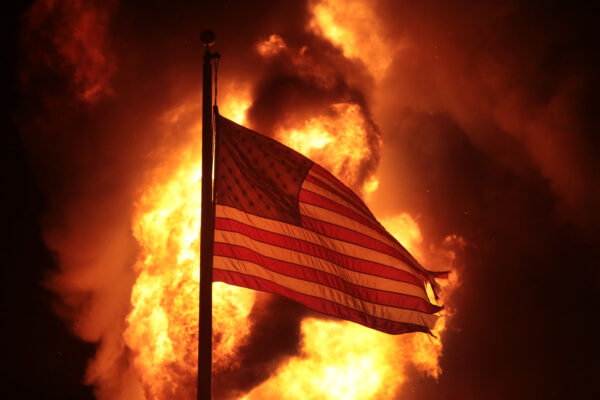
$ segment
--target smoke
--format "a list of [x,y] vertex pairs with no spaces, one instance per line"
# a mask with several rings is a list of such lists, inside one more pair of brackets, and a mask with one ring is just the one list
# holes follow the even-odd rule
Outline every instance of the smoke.
[[[480,2],[476,7],[450,6],[446,4],[401,6],[389,4],[381,11],[383,17],[393,15],[394,23],[388,23],[394,36],[404,38],[409,45],[397,53],[386,82],[393,90],[386,91],[383,116],[392,115],[390,107],[416,114],[431,114],[447,116],[475,147],[510,171],[520,175],[538,175],[548,180],[551,189],[560,199],[558,206],[573,219],[579,212],[579,222],[591,217],[585,210],[598,201],[598,165],[594,156],[599,146],[592,132],[598,120],[589,113],[589,107],[597,96],[593,89],[598,82],[593,73],[598,57],[590,51],[592,32],[588,32],[587,17],[574,10],[564,10],[555,5],[544,7],[514,3],[501,6],[493,2]],[[564,18],[554,18],[564,12]]]
[[[368,126],[369,157],[360,162],[353,185],[358,191],[377,170],[380,187],[371,200],[376,215],[391,216],[404,212],[417,216],[426,241],[440,247],[450,235],[461,235],[467,244],[457,257],[462,287],[448,302],[457,311],[444,338],[443,372],[437,383],[414,369],[401,389],[398,399],[487,397],[492,386],[498,398],[558,397],[592,391],[592,385],[566,368],[587,363],[586,328],[600,280],[591,256],[597,235],[600,173],[598,131],[598,52],[594,52],[593,13],[549,4],[480,2],[476,4],[374,2],[353,24],[363,35],[356,38],[356,49],[364,42],[380,51],[351,53],[316,26],[309,6],[301,2],[254,2],[251,8],[230,2],[208,6],[190,2],[168,5],[150,2],[142,7],[114,2],[36,1],[23,16],[20,68],[22,98],[17,118],[28,158],[48,205],[43,221],[45,243],[55,256],[57,269],[49,272],[45,284],[55,295],[55,309],[76,335],[99,346],[87,370],[86,383],[94,385],[97,398],[139,398],[142,389],[136,381],[122,334],[130,308],[137,244],[131,234],[132,209],[151,169],[182,149],[192,136],[193,117],[167,130],[161,122],[166,113],[183,104],[197,104],[201,92],[199,31],[209,26],[217,32],[217,49],[222,55],[219,79],[251,86],[252,103],[247,115],[250,128],[267,133],[295,126],[315,115],[330,115],[332,104],[356,104]],[[236,353],[240,363],[215,375],[215,390],[220,398],[235,398],[267,380],[285,358],[300,352],[300,323],[307,312],[289,301],[260,295],[250,315],[251,332]],[[281,40],[277,50],[261,55],[256,46],[276,34]],[[330,8],[335,10],[335,2],[313,2]],[[381,22],[369,32],[370,18]]]
[[43,63],[52,70],[63,72],[71,91],[75,93],[77,99],[83,102],[94,102],[112,93],[112,89],[109,82],[115,71],[115,62],[114,55],[108,47],[108,27],[115,8],[115,2],[110,1],[102,3],[76,1],[60,3],[49,1],[39,1],[32,5],[27,13],[27,29],[24,35],[25,45],[35,43],[33,52],[28,54],[28,63],[35,64]]
[[236,353],[237,364],[220,373],[215,377],[214,384],[213,396],[220,399],[237,399],[270,377],[282,361],[291,356],[297,355],[301,337],[300,322],[309,312],[299,304],[287,299],[261,294],[257,299],[249,318],[252,328],[250,335]]
[[389,17],[387,27],[407,44],[396,56],[383,83],[390,89],[380,94],[379,107],[373,111],[382,131],[385,145],[380,170],[381,187],[374,199],[378,212],[406,211],[417,216],[425,236],[435,243],[454,233],[464,238],[467,245],[456,260],[462,285],[449,302],[456,310],[444,340],[443,373],[436,384],[413,371],[398,398],[509,398],[546,397],[563,398],[597,392],[585,368],[589,342],[578,325],[598,303],[591,293],[597,293],[599,280],[590,252],[597,237],[600,165],[596,156],[599,144],[596,134],[599,119],[588,110],[598,104],[597,53],[593,43],[594,31],[585,10],[569,9],[550,4],[480,2],[475,5],[442,3],[397,4],[389,1],[379,11],[382,18]]
[[[219,33],[219,51],[225,56],[220,75],[244,81],[253,70],[233,69],[236,65],[254,65],[263,77],[255,86],[255,100],[249,114],[251,124],[266,132],[272,132],[285,114],[298,122],[341,101],[356,104],[370,124],[371,145],[375,156],[362,162],[355,183],[357,187],[373,172],[378,160],[378,131],[370,119],[363,92],[343,75],[361,68],[346,60],[331,44],[305,32],[306,20],[297,17],[307,14],[304,4],[291,11],[289,5],[256,9],[254,17],[244,10],[232,15],[226,8],[207,10],[195,5],[177,5],[165,13],[159,5],[147,5],[143,10],[112,2],[57,2],[37,1],[25,13],[22,35],[22,57],[21,82],[24,99],[20,112],[20,126],[38,182],[51,203],[44,217],[44,240],[56,256],[57,270],[49,272],[44,285],[56,294],[55,310],[67,321],[73,332],[84,340],[98,344],[98,350],[86,373],[86,383],[94,385],[97,398],[137,398],[142,391],[131,368],[129,351],[122,337],[130,307],[131,288],[137,276],[132,269],[138,250],[131,233],[131,219],[135,201],[146,182],[145,173],[182,148],[189,140],[191,120],[181,121],[167,130],[160,120],[169,110],[198,98],[202,48],[198,40],[199,26],[210,26],[209,19]],[[237,353],[241,366],[215,377],[216,393],[243,393],[268,378],[283,358],[298,351],[301,321],[306,312],[296,305],[282,299],[268,298],[257,302],[249,318],[254,330]],[[255,45],[270,32],[280,32],[294,52],[265,60],[256,55]],[[278,29],[283,8],[293,23]],[[238,22],[236,31],[218,27]],[[266,353],[265,343],[272,343]],[[296,113],[285,112],[296,107]],[[317,59],[328,61],[318,65]]]

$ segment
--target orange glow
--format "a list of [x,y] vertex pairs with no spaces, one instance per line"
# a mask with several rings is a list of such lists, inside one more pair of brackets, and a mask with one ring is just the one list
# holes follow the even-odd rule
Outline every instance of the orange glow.
[[420,229],[416,221],[407,213],[402,213],[402,214],[391,217],[380,219],[380,221],[385,228],[414,256],[419,260],[422,256],[421,249],[422,241],[422,237]]
[[[438,360],[442,353],[442,334],[445,329],[449,313],[447,308],[432,331],[436,337],[432,337],[424,335],[406,335],[399,340],[400,345],[410,352],[410,360],[418,369],[432,377],[437,378],[442,371],[439,365]],[[421,231],[416,221],[407,212],[380,220],[386,229],[403,244],[408,251],[419,260],[423,259],[426,252],[437,254],[442,250],[440,248],[428,249],[424,246]],[[443,290],[441,294],[442,304],[446,302],[444,300],[458,285],[458,278],[454,271],[447,281],[440,281]],[[451,268],[452,259],[444,260],[447,264],[443,266],[446,270]],[[434,297],[430,287],[427,287],[430,299]]]
[[[126,344],[134,353],[134,365],[148,400],[172,398],[167,394],[176,394],[178,398],[192,398],[195,392],[195,378],[197,371],[197,342],[199,282],[199,244],[201,193],[201,140],[195,140],[185,151],[176,154],[172,160],[155,171],[146,190],[140,195],[132,222],[133,232],[141,247],[135,269],[139,274],[131,295],[132,310],[127,318],[128,326],[124,334]],[[254,302],[254,291],[216,283],[213,292],[214,346],[213,351],[214,371],[235,363],[233,356],[236,346],[249,331],[246,318]],[[185,111],[186,106],[174,110],[166,116],[167,121],[174,122],[178,115]],[[241,98],[233,104],[243,104],[245,99]],[[200,132],[197,126],[198,132],[194,137],[200,139]]]
[[363,185],[364,192],[368,195],[372,194],[374,192],[378,189],[379,185],[379,181],[373,176]]
[[220,114],[225,116],[235,122],[242,125],[247,123],[246,113],[252,102],[251,89],[248,85],[230,80],[230,81],[225,84],[219,84],[220,88],[218,96],[219,110]]
[[[124,215],[131,216],[130,227],[123,216],[112,217],[122,225],[97,235],[86,235],[105,221],[88,228],[88,222],[75,211],[70,224],[78,226],[64,240],[59,234],[51,248],[61,256],[61,271],[53,287],[67,305],[75,307],[72,330],[86,341],[98,343],[97,353],[88,366],[85,383],[93,385],[98,400],[191,400],[196,398],[197,367],[201,188],[202,177],[200,106],[199,88],[187,88],[186,97],[161,116],[147,115],[148,125],[155,123],[144,139],[117,150],[146,152],[152,169],[135,174],[135,183],[126,180],[127,187],[110,190],[127,192]],[[267,68],[256,64],[246,77],[240,73],[244,66],[233,66],[227,71],[235,76],[219,76],[218,101],[221,114],[240,124],[248,124],[247,113],[272,63],[283,76],[299,77],[303,84],[312,85],[326,93],[319,105],[300,104],[298,114],[292,106],[280,115],[273,132],[275,138],[322,165],[364,198],[367,203],[380,186],[375,170],[383,144],[366,103],[378,94],[361,91],[362,82],[381,84],[403,44],[401,37],[391,40],[375,9],[377,3],[366,0],[309,0],[306,30],[291,41],[270,32],[255,38],[254,50]],[[282,360],[273,374],[240,398],[245,400],[282,399],[332,400],[393,399],[406,380],[409,366],[436,379],[442,372],[438,361],[442,353],[442,339],[450,310],[436,323],[436,339],[423,334],[389,335],[343,320],[309,317],[301,321],[300,353]],[[117,1],[99,2],[37,0],[27,13],[31,31],[41,30],[60,60],[43,59],[51,69],[64,70],[77,100],[90,104],[113,94],[113,77],[123,67],[114,84],[130,78],[131,65],[140,68],[137,57],[129,57],[129,40],[114,37],[111,16],[117,8]],[[255,304],[257,292],[216,282],[213,287],[213,374],[245,368],[238,353],[248,342],[255,328],[248,318]],[[455,256],[452,249],[465,245],[462,237],[448,236],[440,249],[427,242],[414,215],[398,214],[381,221],[420,261],[436,257],[436,266],[450,268]],[[164,99],[151,99],[148,105],[141,96],[152,91],[142,90],[127,100],[136,99],[136,116],[146,110],[159,110],[173,100],[168,90]],[[51,37],[45,30],[49,17],[65,21]],[[441,294],[442,300],[459,284],[454,273]],[[118,265],[127,273],[107,274],[105,266]],[[172,69],[161,69],[157,61],[148,71],[161,74]],[[168,63],[186,59],[177,49]],[[138,164],[123,164],[120,168],[138,168]],[[123,129],[130,126],[124,110]],[[91,209],[100,200],[87,200]],[[136,189],[133,205],[129,196]],[[140,153],[130,160],[141,161]],[[117,43],[117,54],[110,46]],[[95,211],[80,215],[98,215]]]
[[[301,399],[351,399],[393,399],[397,391],[405,380],[404,369],[411,364],[425,374],[437,378],[441,372],[438,360],[442,353],[441,339],[446,323],[447,315],[441,317],[433,331],[437,338],[421,334],[392,336],[345,321],[308,318],[302,322],[303,341],[300,356],[291,358],[281,366],[275,375],[245,396],[242,400],[254,400],[270,398]],[[355,105],[345,103],[334,105],[338,118],[332,117],[314,118],[306,122],[303,129],[280,130],[278,135],[283,142],[310,157],[317,160],[351,183],[353,178],[352,171],[343,170],[343,165],[355,168],[360,158],[370,156],[365,153],[365,143],[366,129],[360,128],[364,122],[359,116]],[[417,257],[425,252],[421,231],[416,221],[409,214],[405,213],[382,220],[383,225],[395,236]],[[374,176],[365,183],[365,193],[371,193],[377,188],[378,182]],[[444,292],[441,299],[456,286],[456,275],[451,283],[443,283]],[[336,123],[342,126],[338,132]]]
[[357,0],[346,1],[332,0],[318,0],[310,2],[312,17],[309,23],[309,29],[329,40],[335,45],[340,47],[345,57],[360,60],[375,79],[382,79],[392,62],[394,54],[401,46],[396,42],[390,41],[382,30],[382,24],[378,22],[378,17],[372,8],[374,2]]
[[[131,231],[139,246],[133,267],[136,277],[131,292],[128,314],[108,340],[104,338],[95,359],[88,368],[88,382],[95,384],[97,398],[109,400],[143,400],[194,399],[196,392],[197,362],[201,185],[201,136],[199,98],[175,106],[157,120],[167,130],[177,132],[177,140],[154,150],[160,161],[145,177],[133,208]],[[434,330],[437,339],[421,334],[391,336],[343,320],[307,318],[301,322],[302,341],[300,355],[283,360],[274,374],[241,399],[349,399],[393,399],[406,378],[405,370],[410,364],[429,376],[437,377],[441,372],[438,361],[442,351],[441,339],[447,318],[441,317]],[[375,165],[382,145],[376,128],[362,105],[348,100],[340,101],[308,117],[300,117],[290,112],[275,127],[275,138],[324,166],[367,200],[378,189],[379,182],[371,167]],[[346,57],[361,61],[376,81],[383,78],[399,46],[386,41],[370,2],[322,0],[310,2],[311,17],[308,29],[337,45]],[[253,330],[248,318],[257,297],[254,291],[215,282],[213,286],[213,373],[240,367],[237,352]],[[88,102],[110,92],[110,59],[101,58],[104,43],[77,37],[65,47],[65,58],[75,64],[82,58],[89,57],[97,67],[85,69],[73,79],[84,88],[80,95]],[[337,82],[332,67],[316,63],[307,47],[291,50],[281,36],[273,34],[256,45],[256,51],[265,59],[281,54],[289,57],[297,74],[315,79],[323,87],[331,87]],[[218,101],[221,114],[241,124],[247,124],[246,113],[252,103],[253,86],[231,80],[220,84]],[[418,222],[407,213],[382,220],[383,224],[419,259],[435,251],[425,245]],[[95,20],[90,15],[82,20],[82,35],[88,38]],[[68,53],[80,40],[90,45],[82,53]],[[372,162],[365,174],[365,162]],[[450,238],[449,245],[459,240]]]
[[299,126],[280,126],[276,134],[279,140],[327,168],[331,172],[349,186],[355,188],[359,187],[359,164],[364,160],[376,156],[369,146],[367,135],[368,131],[368,122],[362,114],[359,105],[352,103],[339,103],[331,106],[331,113],[318,117],[311,118]]
[[[192,127],[194,140],[151,174],[147,187],[140,196],[132,222],[133,232],[141,247],[135,268],[139,275],[132,291],[132,309],[127,318],[127,328],[124,335],[126,345],[132,350],[134,368],[144,392],[143,399],[193,398],[195,391],[197,344],[199,265],[198,261],[201,195],[200,129],[197,124]],[[392,399],[404,380],[404,368],[410,363],[426,374],[437,377],[440,372],[438,361],[442,349],[440,335],[444,330],[445,319],[441,318],[434,331],[438,335],[436,339],[420,334],[394,336],[385,334],[345,321],[308,318],[302,321],[302,355],[285,360],[274,375],[242,398],[247,400],[270,398],[303,399]],[[366,145],[367,127],[357,105],[350,103],[340,103],[333,106],[330,114],[308,120],[299,129],[278,129],[279,139],[321,163],[350,183],[356,180],[356,169],[361,159],[372,156]],[[214,345],[213,352],[215,374],[226,367],[237,366],[236,350],[251,330],[247,318],[255,300],[255,292],[216,282],[213,294]],[[406,213],[382,221],[417,257],[423,249],[423,240],[418,224]],[[166,114],[164,120],[168,124],[175,124],[182,115],[194,108],[190,105],[183,105]],[[221,109],[233,109],[247,103],[245,97],[228,94]],[[376,190],[378,180],[372,176],[364,186],[367,192]],[[243,108],[238,115],[244,115]]]
[[[380,399],[384,400],[396,398],[396,393],[405,380],[405,368],[411,365],[426,375],[437,378],[441,372],[438,360],[442,353],[442,344],[441,340],[447,320],[447,315],[441,317],[433,331],[437,338],[421,334],[412,334],[396,336],[386,334],[345,321],[308,318],[302,322],[303,343],[300,355],[292,358],[282,365],[273,377],[246,395],[242,400],[254,400],[274,398],[328,400],[341,399],[355,400]],[[418,253],[422,245],[421,232],[416,222],[407,213],[383,220],[384,224],[389,231],[405,241],[409,250]],[[449,282],[443,283],[444,293],[449,293],[458,285],[455,273]]]
[[390,398],[403,380],[402,375],[398,373],[398,361],[399,356],[395,336],[388,335],[348,322],[309,318],[302,321],[303,343],[301,356],[291,358],[271,379],[248,394],[245,399],[252,400],[278,398],[295,400],[308,399],[320,400],[339,399],[349,400]]
[[275,55],[279,53],[287,47],[286,44],[280,36],[275,34],[271,34],[267,40],[262,41],[258,43],[256,48],[259,54],[264,57],[269,57]]

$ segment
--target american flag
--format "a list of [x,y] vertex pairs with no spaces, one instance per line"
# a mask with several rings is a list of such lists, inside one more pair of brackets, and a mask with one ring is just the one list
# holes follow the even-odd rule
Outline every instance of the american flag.
[[213,262],[213,280],[285,296],[321,313],[355,322],[386,333],[395,334],[418,331],[431,333],[441,307],[431,303],[426,292],[426,284],[435,285],[434,273],[423,268],[397,240],[385,230],[357,195],[322,167],[295,151],[272,139],[237,124],[216,114],[215,199],[215,222]]

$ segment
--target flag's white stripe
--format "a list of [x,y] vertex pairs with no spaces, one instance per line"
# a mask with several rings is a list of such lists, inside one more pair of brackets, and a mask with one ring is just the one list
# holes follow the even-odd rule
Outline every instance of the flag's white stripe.
[[255,240],[240,233],[227,231],[215,230],[215,243],[224,243],[236,245],[251,249],[267,257],[300,265],[318,270],[335,275],[347,282],[352,284],[369,288],[419,297],[429,302],[426,292],[421,288],[412,284],[373,275],[350,270],[318,257],[312,256],[305,253],[287,249]]
[[360,299],[355,298],[345,293],[327,286],[322,285],[290,277],[270,271],[257,264],[227,257],[215,256],[213,262],[214,268],[229,271],[239,272],[248,275],[268,280],[275,283],[301,293],[337,303],[373,316],[397,322],[426,326],[432,330],[439,316],[416,311],[403,309],[376,304]]
[[229,218],[251,226],[271,232],[303,240],[329,249],[336,252],[349,256],[381,264],[407,272],[422,281],[422,278],[400,260],[392,256],[351,243],[331,238],[298,226],[250,214],[231,207],[221,205],[217,205],[215,211],[217,217],[225,218]]

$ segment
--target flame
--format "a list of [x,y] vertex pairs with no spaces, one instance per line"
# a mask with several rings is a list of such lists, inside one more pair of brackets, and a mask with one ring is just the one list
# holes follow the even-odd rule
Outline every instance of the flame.
[[373,175],[365,182],[362,189],[363,189],[364,197],[365,197],[365,201],[369,202],[371,200],[372,196],[379,186],[379,180]]
[[[160,121],[168,128],[183,130],[188,143],[165,149],[156,149],[161,161],[147,176],[134,206],[130,228],[140,248],[133,268],[137,276],[130,295],[131,308],[125,319],[124,328],[115,323],[118,333],[104,334],[96,358],[88,368],[88,382],[95,384],[98,398],[138,400],[194,399],[196,392],[197,361],[201,187],[201,137],[197,102],[187,101],[166,113]],[[443,317],[434,330],[435,339],[420,334],[391,336],[345,321],[306,317],[301,324],[302,339],[300,355],[285,359],[272,376],[243,397],[247,399],[281,398],[292,399],[392,399],[404,381],[406,367],[412,365],[429,376],[437,377],[441,372],[438,361],[442,350],[441,340],[445,324]],[[286,119],[276,126],[275,137],[327,168],[349,186],[367,196],[377,191],[378,181],[372,170],[364,171],[364,161],[378,160],[381,141],[363,106],[348,100],[342,100],[310,118]],[[346,57],[362,62],[376,81],[383,78],[399,45],[388,41],[369,2],[354,0],[348,2],[322,0],[310,2],[309,30],[338,46]],[[71,36],[58,35],[55,44],[60,54],[74,70],[73,81],[83,101],[90,102],[112,93],[109,82],[116,68],[104,39],[107,15],[85,7],[81,1],[72,1],[76,16],[66,31],[77,33]],[[238,365],[237,352],[253,328],[247,319],[255,302],[256,292],[216,282],[213,287],[213,373]],[[315,61],[307,47],[292,50],[279,35],[271,35],[256,46],[256,51],[265,59],[281,54],[289,57],[297,74],[315,79],[322,87],[331,88],[336,82],[336,71]],[[251,104],[253,87],[230,80],[219,88],[221,113],[241,124],[246,123],[246,112]],[[425,245],[417,222],[407,213],[382,221],[416,256],[424,256],[433,250]],[[54,8],[54,2],[39,0],[40,7]],[[448,238],[449,246],[461,238]],[[30,17],[35,20],[35,7]],[[44,8],[39,14],[49,14]]]
[[[194,140],[150,174],[148,185],[139,197],[132,223],[133,233],[141,248],[135,269],[139,275],[131,293],[132,310],[128,316],[124,338],[133,355],[133,364],[144,393],[140,399],[194,398],[196,376],[198,305],[201,162],[200,126],[196,124],[191,127]],[[302,349],[300,354],[282,363],[274,375],[243,397],[248,400],[270,398],[303,399],[391,399],[405,380],[404,368],[411,364],[430,376],[437,377],[440,372],[438,361],[442,351],[441,338],[445,322],[440,321],[434,331],[439,337],[434,339],[421,335],[391,336],[345,321],[308,318],[302,322]],[[356,169],[363,158],[372,156],[366,145],[367,123],[358,106],[352,103],[340,103],[332,106],[331,113],[307,120],[300,128],[278,129],[278,136],[284,142],[325,165],[348,182],[356,182]],[[246,289],[215,283],[213,295],[214,347],[214,373],[237,364],[236,351],[252,328],[246,320],[255,300],[254,292]],[[423,249],[423,239],[417,222],[407,213],[381,221],[417,256]],[[188,104],[173,109],[163,119],[169,124],[175,124],[195,107]],[[233,109],[247,103],[243,95],[228,94],[223,109]],[[376,177],[371,177],[365,185],[373,190],[377,185]],[[245,107],[237,115],[244,117]]]
[[371,75],[379,81],[383,78],[392,62],[394,54],[403,46],[397,42],[391,42],[381,27],[383,26],[373,9],[373,2],[357,0],[346,1],[332,0],[319,0],[310,2],[311,18],[309,24],[310,30],[332,42],[336,46],[340,47],[345,57],[360,60],[365,66]]
[[[442,335],[445,329],[448,314],[441,317],[433,331],[435,338],[419,334],[392,336],[344,321],[307,318],[302,323],[303,340],[301,353],[281,366],[274,376],[250,392],[242,400],[255,400],[269,398],[302,399],[346,399],[350,400],[373,399],[392,399],[405,380],[404,369],[411,364],[424,374],[437,378],[441,372],[439,360],[442,354]],[[356,112],[356,106],[351,104],[336,104],[337,116],[318,117],[305,121],[304,130],[295,129],[279,130],[279,136],[282,141],[313,159],[320,159],[322,163],[351,181],[352,175],[344,175],[341,166],[355,167],[362,156],[366,157],[364,142],[366,131],[361,128],[362,120]],[[417,257],[425,253],[421,231],[416,221],[408,214],[405,213],[382,220],[383,225]],[[442,300],[457,286],[457,279],[455,274],[452,281],[443,285]],[[374,175],[364,184],[370,194],[377,189],[378,182]],[[335,135],[330,133],[338,124],[344,127]]]
[[219,94],[219,108],[220,113],[236,123],[243,125],[247,123],[247,119],[246,114],[252,102],[251,89],[247,84],[231,80],[224,85],[220,84],[218,86],[223,86],[223,95]]
[[275,55],[279,53],[283,50],[287,48],[287,46],[283,39],[279,35],[271,34],[268,39],[260,42],[256,46],[257,52],[264,57],[270,57]]
[[[423,335],[407,335],[399,341],[400,345],[411,352],[410,362],[423,372],[432,377],[438,378],[441,372],[438,361],[442,354],[442,334],[446,327],[448,315],[447,311],[438,321],[435,327],[432,331],[435,337],[431,337]],[[395,216],[384,218],[380,221],[391,234],[402,243],[405,248],[414,256],[418,259],[423,259],[426,248],[423,245],[423,238],[419,227],[416,221],[408,213],[403,213]],[[457,279],[456,274],[452,274],[452,281],[442,282],[442,287],[445,291],[442,295],[442,301],[447,298],[448,293],[456,288]],[[434,298],[431,288],[427,287],[429,298]],[[435,248],[432,253],[438,253],[439,249]]]
[[321,320],[310,318],[302,322],[303,343],[301,356],[294,357],[278,371],[275,376],[248,394],[244,399],[253,400],[273,398],[326,400],[331,399],[357,400],[361,399],[390,398],[404,379],[398,372],[396,338],[349,322]]
[[[327,320],[308,318],[302,322],[303,341],[300,355],[292,358],[280,368],[273,377],[246,395],[242,400],[255,400],[272,398],[328,400],[341,399],[348,400],[393,399],[406,378],[404,370],[410,365],[427,375],[437,379],[441,371],[439,360],[442,354],[442,345],[441,338],[445,329],[448,314],[439,320],[433,332],[436,337],[419,334],[392,336],[345,321]],[[387,229],[406,244],[407,249],[415,254],[421,253],[423,241],[417,222],[406,213],[381,220]],[[444,291],[442,298],[456,288],[458,280],[455,273],[451,280],[443,284]]]
[[[132,224],[134,235],[142,248],[134,268],[139,274],[131,295],[132,310],[127,318],[128,325],[124,335],[127,346],[133,351],[134,365],[147,399],[194,398],[197,366],[199,275],[199,241],[201,198],[201,141],[195,140],[184,152],[179,152],[163,166],[154,171],[149,184],[138,200]],[[213,308],[214,330],[213,369],[216,373],[225,366],[235,364],[234,356],[236,345],[250,332],[246,320],[254,301],[254,292],[241,288],[215,283],[213,290]],[[172,123],[192,107],[185,105],[168,113],[166,120]],[[232,104],[245,104],[245,99],[241,96]],[[195,126],[196,137],[201,138],[199,127]],[[242,109],[238,115],[244,115]]]
[[[360,166],[361,162],[376,156],[368,141],[369,124],[357,104],[348,102],[332,104],[329,114],[324,115],[307,120],[299,127],[293,125],[289,126],[281,125],[275,133],[279,140],[327,168],[335,175],[350,187],[358,187],[360,179]],[[372,183],[375,178],[371,178]]]
[[412,254],[419,259],[423,257],[421,247],[423,238],[419,227],[416,221],[407,213],[401,213],[401,214],[380,219],[380,221],[389,232]]

